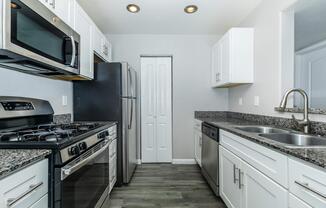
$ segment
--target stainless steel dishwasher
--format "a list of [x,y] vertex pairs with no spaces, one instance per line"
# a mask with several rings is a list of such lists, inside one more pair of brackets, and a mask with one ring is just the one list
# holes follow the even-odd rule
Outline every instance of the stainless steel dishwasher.
[[205,178],[212,189],[217,196],[219,196],[219,141],[219,130],[218,128],[207,123],[203,123],[202,126],[202,173]]

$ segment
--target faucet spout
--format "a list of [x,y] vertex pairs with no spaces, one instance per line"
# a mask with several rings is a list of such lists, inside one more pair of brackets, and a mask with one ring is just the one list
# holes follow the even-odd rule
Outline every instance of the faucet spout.
[[293,120],[300,126],[303,126],[304,130],[304,133],[309,133],[309,120],[308,116],[309,110],[309,102],[307,93],[302,89],[295,88],[287,91],[283,97],[280,104],[280,109],[283,111],[285,111],[287,104],[288,96],[292,93],[297,92],[301,94],[304,100],[304,105],[303,120],[300,121],[298,120],[293,116]]

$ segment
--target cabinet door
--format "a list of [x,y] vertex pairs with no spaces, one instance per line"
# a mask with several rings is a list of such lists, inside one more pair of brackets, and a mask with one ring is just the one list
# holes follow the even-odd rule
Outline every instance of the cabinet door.
[[243,201],[242,208],[273,208],[277,207],[278,208],[286,208],[288,205],[288,194],[287,190],[282,187],[260,172],[244,161],[241,166],[241,171],[240,178],[241,189],[243,189]]
[[94,30],[93,43],[93,47],[94,51],[98,56],[102,57],[101,51],[102,49],[102,34],[100,30],[99,30],[97,26],[94,26]]
[[211,79],[211,83],[212,87],[216,87],[218,85],[219,79],[219,62],[218,57],[219,59],[219,43],[217,43],[213,46],[212,51],[212,60]]
[[55,14],[62,20],[67,24],[72,27],[73,25],[73,12],[74,10],[72,9],[74,5],[74,1],[76,0],[38,0],[42,3]]
[[228,33],[220,40],[219,45],[219,53],[218,51],[219,56],[218,60],[219,66],[219,84],[224,84],[229,82],[230,66],[230,50],[229,46],[230,44],[229,35]]
[[93,42],[92,36],[93,30],[93,23],[91,20],[82,8],[76,2],[76,13],[75,24],[76,30],[80,35],[81,40],[80,45],[80,49],[81,53],[80,58],[80,75],[84,77],[89,79],[93,79],[94,75],[94,68],[93,63],[94,65],[93,48],[92,46]]
[[72,5],[72,0],[49,0],[55,14],[66,23],[66,24],[71,25],[72,18],[71,15],[71,9],[70,9]]
[[239,169],[241,165],[241,160],[236,156],[221,146],[220,147],[220,152],[219,159],[220,161],[219,165],[220,175],[220,195],[223,200],[228,207],[229,208],[239,208],[241,207],[242,195],[242,189],[239,188]]
[[202,138],[201,132],[195,129],[194,131],[195,143],[195,158],[199,166],[201,166],[201,150],[202,152],[201,148]]

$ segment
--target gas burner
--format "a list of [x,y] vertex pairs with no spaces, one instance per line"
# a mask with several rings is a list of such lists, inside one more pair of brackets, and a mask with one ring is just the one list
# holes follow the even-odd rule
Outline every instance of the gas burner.
[[63,140],[68,140],[72,138],[80,135],[95,129],[101,125],[100,123],[77,122],[79,123],[61,124],[52,124],[54,123],[47,124],[37,125],[39,126],[19,130],[10,132],[6,132],[0,133],[0,141],[19,142],[29,142],[33,141],[38,142],[38,141],[49,142],[59,142]]

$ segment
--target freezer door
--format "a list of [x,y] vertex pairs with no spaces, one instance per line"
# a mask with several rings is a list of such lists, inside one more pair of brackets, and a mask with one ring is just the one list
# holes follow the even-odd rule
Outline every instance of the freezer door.
[[122,97],[127,98],[132,98],[136,96],[136,74],[135,70],[130,67],[127,63],[122,63]]
[[123,136],[123,182],[125,183],[129,183],[137,164],[137,152],[136,131],[136,120],[135,118],[136,114],[135,107],[136,101],[135,99],[131,99],[123,98],[123,108],[124,114],[123,127],[124,131]]

